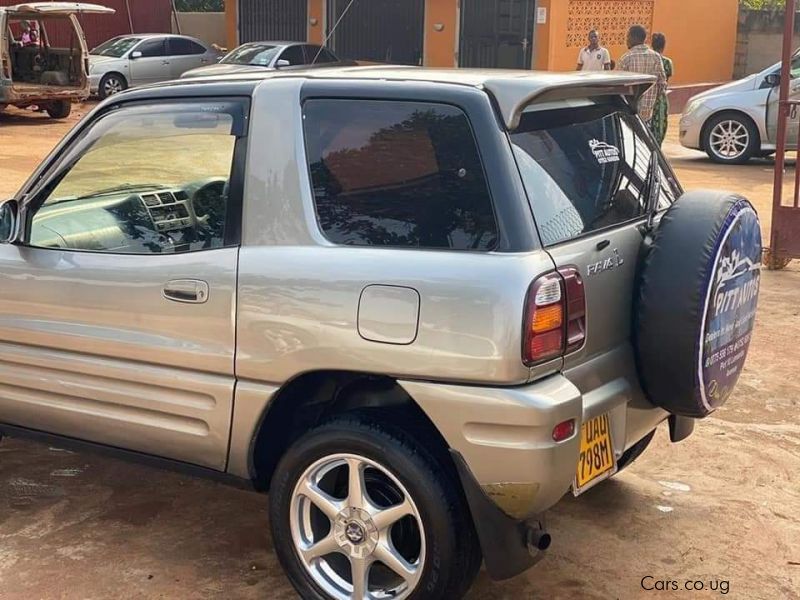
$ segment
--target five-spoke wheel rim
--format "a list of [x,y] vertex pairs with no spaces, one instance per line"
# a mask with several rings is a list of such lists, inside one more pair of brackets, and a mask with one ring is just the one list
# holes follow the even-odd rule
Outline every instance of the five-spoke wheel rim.
[[730,160],[740,158],[746,151],[750,142],[750,134],[746,126],[741,122],[734,120],[724,120],[714,126],[710,134],[710,146],[715,155],[723,159]]
[[398,600],[409,596],[418,583],[425,563],[425,535],[419,511],[407,490],[391,472],[372,460],[353,454],[335,454],[319,459],[306,469],[294,489],[290,509],[290,523],[295,552],[315,583],[333,598],[365,600],[391,599]]
[[106,96],[109,96],[121,92],[123,88],[122,82],[116,77],[111,76],[106,79],[103,86],[103,90]]

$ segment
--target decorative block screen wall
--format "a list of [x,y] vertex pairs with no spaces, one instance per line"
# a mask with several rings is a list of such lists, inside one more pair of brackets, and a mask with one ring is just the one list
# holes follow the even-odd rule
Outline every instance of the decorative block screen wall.
[[652,29],[653,13],[655,0],[569,0],[569,7],[566,42],[568,47],[581,47],[587,43],[587,33],[593,29],[600,30],[602,42],[603,46],[625,45],[627,32],[631,25],[640,24],[646,26],[649,33]]

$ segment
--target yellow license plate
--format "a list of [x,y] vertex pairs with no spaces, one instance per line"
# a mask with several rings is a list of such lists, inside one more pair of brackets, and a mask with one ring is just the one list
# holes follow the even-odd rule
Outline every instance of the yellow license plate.
[[573,490],[576,496],[595,484],[613,474],[616,470],[616,463],[613,450],[610,427],[610,422],[608,414],[604,414],[582,423],[580,438],[580,451]]

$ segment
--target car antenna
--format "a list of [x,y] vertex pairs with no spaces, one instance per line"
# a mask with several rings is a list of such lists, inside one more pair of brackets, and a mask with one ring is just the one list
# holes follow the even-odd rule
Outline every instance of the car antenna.
[[311,66],[315,64],[323,49],[334,33],[339,24],[347,13],[351,7],[355,2],[355,0],[350,0],[346,7],[323,40],[323,41],[314,58],[311,63]]

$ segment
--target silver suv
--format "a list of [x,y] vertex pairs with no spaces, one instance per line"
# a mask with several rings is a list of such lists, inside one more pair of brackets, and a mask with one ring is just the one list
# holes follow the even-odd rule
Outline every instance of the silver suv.
[[641,453],[663,421],[675,442],[728,399],[745,360],[758,294],[761,242],[757,216],[745,198],[712,191],[685,195],[634,109],[652,79],[624,74],[549,74],[358,67],[190,80],[124,92],[102,103],[76,126],[15,196],[0,208],[0,432],[103,448],[269,491],[271,538],[287,574],[303,598],[456,598],[466,593],[482,562],[494,579],[509,578],[536,563],[550,542],[542,513],[569,491],[578,495],[623,469]]

